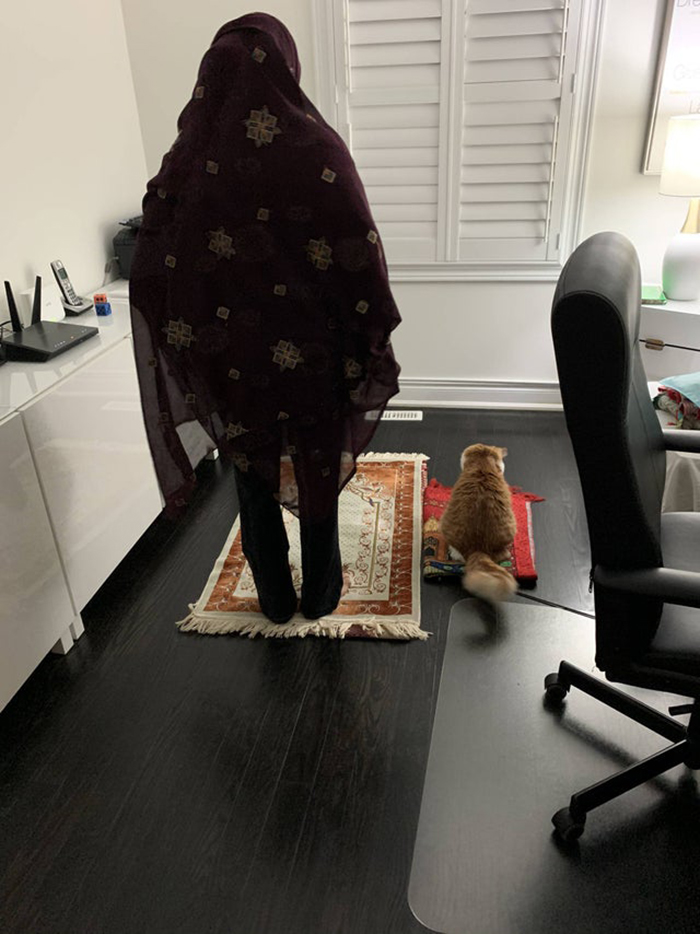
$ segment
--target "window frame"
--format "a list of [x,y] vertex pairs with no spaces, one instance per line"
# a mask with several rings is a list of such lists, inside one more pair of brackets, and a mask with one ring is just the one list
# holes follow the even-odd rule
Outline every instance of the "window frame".
[[[580,0],[580,24],[571,79],[571,114],[561,186],[561,220],[555,248],[560,258],[541,260],[468,260],[389,262],[392,282],[464,281],[556,281],[563,265],[562,258],[568,257],[579,241],[581,230],[605,0]],[[338,62],[347,67],[348,55],[347,15],[339,15],[341,8],[347,11],[347,0],[312,0],[317,107],[351,148],[351,132],[337,83]],[[440,100],[441,118],[440,134],[447,134],[447,153],[457,151],[457,137],[462,138],[462,98],[453,92],[465,62],[455,52],[463,46],[460,30],[470,0],[442,0],[447,6],[450,33],[446,46],[450,53],[449,81],[442,81],[441,94],[447,93],[447,99]],[[449,204],[449,193],[459,191],[458,166],[451,166],[449,157],[440,161],[439,201],[443,222],[438,222],[438,243],[443,242],[449,226],[456,224],[455,212],[459,210],[459,202],[454,199]],[[443,125],[442,116],[450,115]]]

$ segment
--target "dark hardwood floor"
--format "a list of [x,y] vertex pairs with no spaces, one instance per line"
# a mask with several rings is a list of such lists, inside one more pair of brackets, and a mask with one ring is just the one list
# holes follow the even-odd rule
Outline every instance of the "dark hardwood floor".
[[[86,633],[67,657],[47,657],[0,716],[0,932],[11,934],[405,934],[424,930],[411,914],[406,894],[450,608],[463,595],[454,582],[423,586],[423,627],[435,634],[427,643],[300,640],[253,640],[179,633],[173,624],[198,597],[236,514],[233,474],[222,465],[206,463],[192,510],[177,526],[159,518],[83,612]],[[532,508],[540,579],[533,596],[590,613],[585,519],[563,415],[555,413],[426,410],[423,423],[384,422],[371,445],[377,451],[421,451],[431,456],[430,475],[452,483],[463,447],[478,440],[508,446],[508,481],[547,498]]]

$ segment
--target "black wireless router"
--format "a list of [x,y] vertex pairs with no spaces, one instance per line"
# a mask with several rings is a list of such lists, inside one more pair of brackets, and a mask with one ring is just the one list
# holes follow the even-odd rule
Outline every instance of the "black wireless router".
[[98,328],[57,322],[41,322],[41,277],[36,276],[31,325],[27,327],[22,326],[10,284],[5,280],[5,286],[12,327],[12,333],[0,339],[7,361],[40,362],[48,360],[70,349],[80,343],[98,334]]

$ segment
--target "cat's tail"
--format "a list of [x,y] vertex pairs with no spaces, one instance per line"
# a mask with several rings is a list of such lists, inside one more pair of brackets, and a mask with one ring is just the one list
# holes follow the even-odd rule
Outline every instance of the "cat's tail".
[[514,578],[510,572],[496,563],[492,558],[481,552],[472,552],[466,562],[463,583],[464,588],[475,596],[492,603],[498,602],[509,599],[517,590],[517,585]]

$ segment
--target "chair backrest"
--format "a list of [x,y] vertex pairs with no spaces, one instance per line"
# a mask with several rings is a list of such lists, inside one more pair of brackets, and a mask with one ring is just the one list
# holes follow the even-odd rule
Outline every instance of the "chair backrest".
[[638,344],[641,290],[639,262],[633,245],[621,234],[608,232],[593,235],[576,249],[564,267],[553,299],[552,332],[562,397],[568,430],[573,444],[587,514],[593,566],[600,565],[614,570],[661,566],[660,518],[665,476],[665,453],[662,433],[650,398]]

